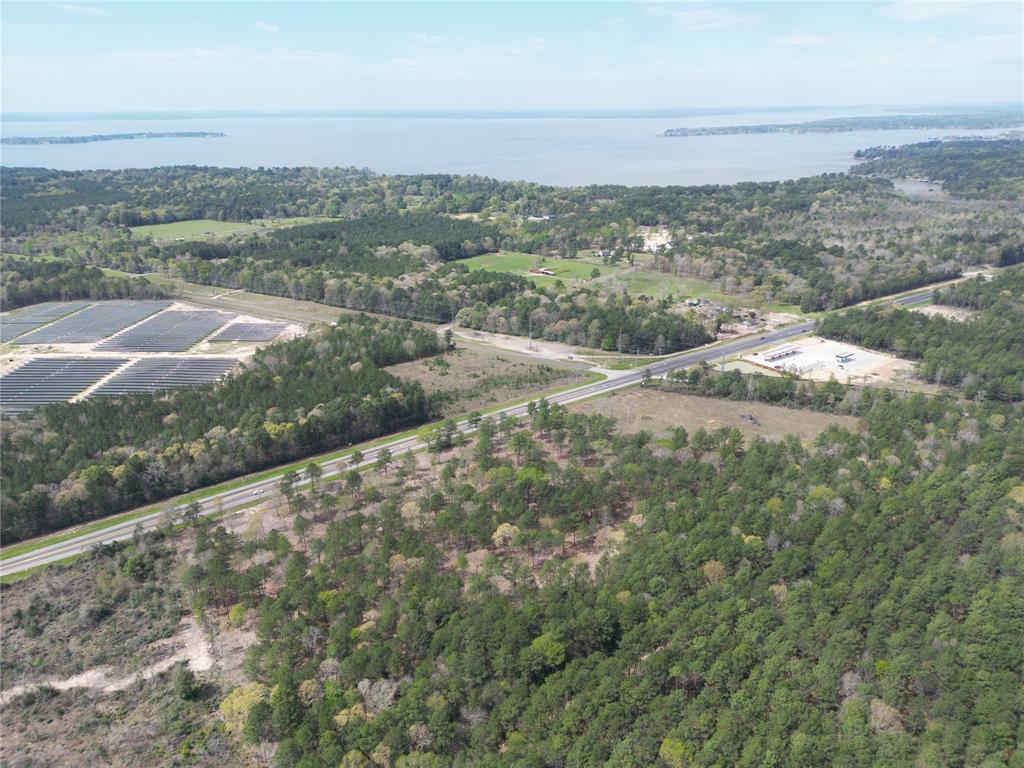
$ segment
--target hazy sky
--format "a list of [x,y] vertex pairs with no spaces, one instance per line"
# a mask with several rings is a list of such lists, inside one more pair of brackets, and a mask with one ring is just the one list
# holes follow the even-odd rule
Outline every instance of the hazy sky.
[[617,2],[307,3],[234,2],[2,3],[2,109],[7,112],[214,109],[557,109],[918,103],[1020,102],[1024,88],[1024,4],[1017,2],[901,2]]

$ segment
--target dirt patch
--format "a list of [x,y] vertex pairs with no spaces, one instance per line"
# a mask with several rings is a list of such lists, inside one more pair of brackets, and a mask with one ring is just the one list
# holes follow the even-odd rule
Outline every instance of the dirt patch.
[[619,433],[632,433],[645,430],[658,436],[664,434],[670,427],[681,426],[690,431],[703,428],[709,431],[725,427],[739,429],[747,439],[758,436],[768,439],[777,439],[789,433],[807,441],[815,438],[830,425],[836,424],[855,431],[859,422],[856,418],[751,402],[742,402],[663,392],[647,389],[631,389],[601,398],[570,405],[569,410],[617,418]]
[[570,360],[584,356],[601,355],[601,350],[580,347],[558,342],[535,339],[530,339],[525,337],[458,327],[452,329],[457,337],[472,342],[485,344],[545,360]]
[[121,551],[105,556],[99,555],[66,568],[52,567],[34,576],[3,588],[0,598],[0,621],[4,637],[2,686],[27,685],[51,679],[67,679],[99,667],[118,669],[144,668],[167,657],[167,648],[159,643],[177,633],[182,617],[188,613],[174,574],[175,551],[153,543],[133,552]]
[[571,383],[581,378],[581,373],[572,369],[528,361],[498,352],[459,348],[447,354],[392,366],[386,370],[404,380],[419,382],[428,394],[433,395],[439,402],[443,416],[449,416],[486,408],[490,406],[536,394],[539,389]]
[[214,664],[208,641],[200,627],[191,618],[183,621],[179,631],[172,637],[153,644],[154,652],[165,656],[161,660],[127,674],[110,666],[95,667],[65,679],[46,679],[36,683],[12,686],[0,693],[0,706],[5,706],[13,699],[44,686],[60,691],[82,688],[108,693],[123,691],[139,682],[149,680],[167,671],[178,662],[186,662],[193,671],[200,672],[209,670]]
[[977,311],[965,308],[942,305],[924,305],[926,306],[914,307],[910,310],[919,312],[928,316],[937,316],[960,322],[967,321],[979,313]]

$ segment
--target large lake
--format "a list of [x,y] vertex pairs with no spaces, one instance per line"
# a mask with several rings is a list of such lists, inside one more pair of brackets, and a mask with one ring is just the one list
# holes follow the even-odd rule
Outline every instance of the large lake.
[[884,113],[859,109],[721,113],[652,117],[423,117],[419,116],[323,117],[298,116],[47,120],[7,120],[2,123],[3,136],[54,136],[169,131],[213,131],[228,134],[222,138],[149,139],[70,145],[8,145],[1,148],[3,165],[75,169],[146,167],[187,164],[221,166],[358,166],[389,174],[416,173],[480,174],[506,180],[526,180],[559,185],[609,183],[633,185],[698,184],[789,179],[849,169],[856,149],[879,144],[898,145],[953,135],[994,135],[1002,131],[895,130],[823,134],[771,134],[664,138],[658,134],[671,127],[793,122],[845,115]]

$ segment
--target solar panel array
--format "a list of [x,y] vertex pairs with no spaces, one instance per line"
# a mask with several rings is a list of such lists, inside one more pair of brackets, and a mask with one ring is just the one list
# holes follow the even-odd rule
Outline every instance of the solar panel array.
[[238,361],[224,358],[175,357],[141,359],[103,384],[91,394],[97,396],[113,396],[129,394],[154,392],[165,389],[204,384],[214,381],[229,371]]
[[187,350],[200,340],[236,316],[209,310],[170,310],[162,313],[98,345],[97,349],[108,351],[139,352],[181,352]]
[[94,304],[45,326],[17,338],[14,343],[20,345],[54,343],[86,343],[99,341],[140,321],[149,316],[170,306],[170,301],[114,301]]
[[0,316],[0,343],[4,343],[26,333],[72,313],[87,306],[91,302],[79,301],[77,302],[46,302],[17,310],[13,312]]
[[39,405],[64,401],[76,395],[126,363],[127,359],[99,358],[56,357],[52,358],[37,358],[0,377],[0,412],[10,414],[27,412]]
[[258,341],[268,341],[274,339],[288,327],[284,324],[280,323],[237,322],[229,325],[210,338],[210,341],[235,341],[239,342]]

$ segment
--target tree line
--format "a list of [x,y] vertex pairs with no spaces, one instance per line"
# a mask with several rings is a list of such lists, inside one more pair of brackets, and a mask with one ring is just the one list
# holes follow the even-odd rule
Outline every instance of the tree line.
[[145,278],[134,279],[107,275],[97,267],[81,266],[62,260],[43,260],[28,258],[20,258],[5,254],[0,259],[0,310],[7,311],[29,305],[52,300],[63,301],[77,299],[136,299],[165,297],[166,292]]

